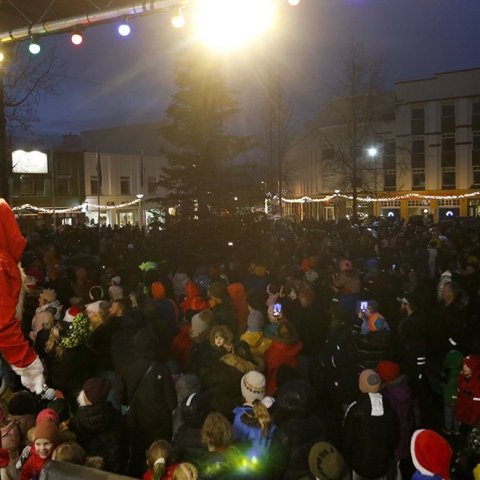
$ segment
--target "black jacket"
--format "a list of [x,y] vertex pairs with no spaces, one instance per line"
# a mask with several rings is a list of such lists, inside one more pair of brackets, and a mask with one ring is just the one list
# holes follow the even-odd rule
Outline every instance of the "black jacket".
[[172,413],[177,404],[177,397],[172,377],[166,363],[157,358],[158,351],[158,341],[151,329],[144,327],[134,336],[134,345],[135,355],[131,364],[120,376],[119,395],[120,393],[120,402],[130,406],[127,417],[127,423],[130,428],[141,433],[149,444],[159,438],[170,439],[172,434]]
[[394,459],[394,452],[398,445],[399,439],[399,422],[396,415],[389,405],[379,393],[383,408],[383,415],[372,415],[372,404],[370,394],[365,393],[348,408],[345,418],[343,431],[344,437],[344,447],[343,451],[346,461],[358,475],[368,478],[376,478],[385,476]]
[[105,465],[105,470],[112,472],[122,472],[125,464],[126,454],[126,440],[124,419],[120,413],[108,402],[79,407],[68,427],[76,434],[78,443],[86,450],[87,455],[92,456],[100,456],[104,459]]

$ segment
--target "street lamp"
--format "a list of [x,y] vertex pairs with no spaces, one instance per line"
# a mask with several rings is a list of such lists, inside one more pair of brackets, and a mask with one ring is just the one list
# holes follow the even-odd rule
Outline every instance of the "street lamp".
[[139,228],[142,228],[143,224],[143,217],[142,204],[142,200],[144,196],[144,194],[137,194],[136,197],[139,201],[138,218],[138,222]]
[[374,146],[367,148],[367,153],[369,157],[373,159],[374,163],[374,182],[375,196],[377,196],[377,164],[378,148]]

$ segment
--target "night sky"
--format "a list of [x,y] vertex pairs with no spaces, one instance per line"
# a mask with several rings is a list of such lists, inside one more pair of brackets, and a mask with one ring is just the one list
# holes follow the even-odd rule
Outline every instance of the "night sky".
[[[258,109],[265,86],[266,71],[273,66],[279,69],[285,91],[291,96],[294,112],[293,128],[297,130],[312,117],[332,94],[333,74],[352,42],[361,42],[367,51],[384,59],[387,72],[386,88],[399,80],[425,77],[439,72],[480,66],[480,35],[477,28],[480,23],[480,0],[302,0],[300,7],[286,7],[275,34],[261,40],[244,51],[225,57],[224,68],[231,85],[237,91],[242,110],[235,127],[238,131],[253,133],[258,126]],[[65,64],[65,79],[54,96],[45,97],[38,111],[39,121],[32,126],[37,131],[52,133],[77,133],[82,130],[161,119],[174,89],[171,70],[172,60],[191,40],[188,30],[176,30],[171,27],[169,15],[155,14],[133,20],[131,37],[121,39],[116,33],[116,24],[89,28],[84,34],[84,45],[73,48],[66,34],[49,38],[43,49],[56,45],[57,53]]]

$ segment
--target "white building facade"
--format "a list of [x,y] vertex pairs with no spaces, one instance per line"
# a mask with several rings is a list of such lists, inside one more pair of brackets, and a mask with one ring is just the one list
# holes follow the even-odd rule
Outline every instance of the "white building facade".
[[[396,83],[390,119],[386,117],[376,125],[375,135],[363,145],[360,153],[358,177],[362,186],[359,196],[374,198],[373,202],[360,204],[360,211],[381,215],[408,217],[420,214],[432,214],[436,220],[453,216],[477,216],[480,212],[480,68],[441,73],[428,78]],[[283,206],[284,213],[298,216],[331,219],[349,212],[350,201],[339,195],[327,201],[320,201],[333,194],[351,196],[351,188],[344,186],[345,172],[339,171],[335,150],[327,139],[334,128],[341,129],[341,125],[309,129],[298,137],[285,156],[287,194]],[[378,153],[369,157],[366,152],[374,144]]]

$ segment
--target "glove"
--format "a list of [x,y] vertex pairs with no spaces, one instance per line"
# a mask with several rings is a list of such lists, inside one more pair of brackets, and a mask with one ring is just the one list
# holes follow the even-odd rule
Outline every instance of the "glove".
[[45,382],[43,373],[44,371],[43,365],[40,359],[37,357],[31,364],[26,367],[19,367],[11,366],[15,373],[21,377],[21,383],[33,393],[40,394],[42,393]]

